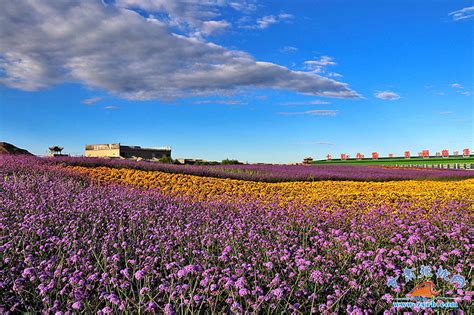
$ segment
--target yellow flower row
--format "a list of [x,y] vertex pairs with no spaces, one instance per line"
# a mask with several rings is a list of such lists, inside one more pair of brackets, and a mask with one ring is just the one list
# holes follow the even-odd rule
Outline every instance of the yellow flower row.
[[155,171],[146,171],[127,169],[117,169],[105,167],[88,168],[84,167],[68,167],[73,170],[88,174],[100,182],[112,182],[131,185],[148,189],[156,189],[165,194],[176,196],[187,196],[196,200],[205,201],[213,201],[236,202],[254,200],[281,205],[313,205],[323,202],[330,207],[335,206],[348,206],[358,202],[363,202],[375,205],[382,204],[391,204],[403,201],[410,201],[420,207],[433,207],[437,204],[441,205],[448,202],[461,200],[467,202],[472,209],[472,196],[474,196],[474,179],[451,181],[417,181],[413,180],[401,181],[378,182],[334,181],[300,182],[268,183],[206,177],[182,174],[173,174]]

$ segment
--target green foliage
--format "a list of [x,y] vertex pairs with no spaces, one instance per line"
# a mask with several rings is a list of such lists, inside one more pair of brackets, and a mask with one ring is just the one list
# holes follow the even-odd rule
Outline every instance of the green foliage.
[[224,165],[230,165],[243,164],[237,160],[225,159],[221,161],[221,164]]
[[165,163],[170,164],[174,163],[174,160],[170,157],[166,156],[159,159],[160,164],[161,163]]

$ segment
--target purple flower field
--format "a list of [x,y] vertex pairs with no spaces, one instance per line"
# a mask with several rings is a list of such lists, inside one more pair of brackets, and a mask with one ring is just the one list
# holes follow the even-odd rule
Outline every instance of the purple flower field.
[[[441,266],[452,273],[465,275],[468,279],[466,286],[462,289],[438,280],[437,287],[460,304],[458,309],[468,312],[473,292],[468,276],[473,268],[471,257],[474,249],[472,203],[470,199],[420,207],[410,201],[374,206],[363,201],[328,212],[324,204],[319,207],[295,208],[260,204],[253,200],[232,205],[215,202],[197,202],[117,185],[98,186],[81,177],[58,168],[29,160],[0,158],[0,247],[2,267],[0,273],[0,313],[39,312],[62,314],[76,312],[105,314],[126,311],[133,313],[292,313],[301,314],[318,313],[396,313],[390,303],[394,297],[403,296],[413,287],[405,285],[402,274],[404,267],[417,268],[423,265],[433,265],[434,273]],[[399,287],[387,287],[388,278],[399,275]]]
[[216,166],[163,164],[154,162],[92,158],[66,157],[44,159],[47,164],[59,164],[90,167],[105,166],[116,168],[123,168],[184,174],[222,178],[228,178],[255,181],[268,182],[303,181],[336,180],[378,181],[416,179],[451,179],[474,178],[474,172],[461,170],[415,169],[405,169],[387,168],[376,166],[323,165],[220,165]]

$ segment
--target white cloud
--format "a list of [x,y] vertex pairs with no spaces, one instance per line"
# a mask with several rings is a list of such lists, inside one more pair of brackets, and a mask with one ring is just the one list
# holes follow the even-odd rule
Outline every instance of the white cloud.
[[291,46],[285,46],[280,49],[280,52],[285,53],[293,53],[298,51],[298,48]]
[[443,111],[438,113],[440,115],[451,115],[452,113],[452,111]]
[[454,84],[450,84],[450,87],[457,89],[463,89],[463,86],[462,85],[457,83],[452,83]]
[[310,60],[303,62],[307,65],[312,66],[332,66],[337,65],[337,64],[332,57],[328,56],[321,56],[319,60],[318,59],[314,60]]
[[[206,95],[231,92],[243,88],[264,88],[283,89],[311,95],[348,98],[356,98],[360,96],[343,83],[308,72],[291,70],[273,63],[258,61],[244,51],[230,50],[205,40],[172,33],[167,25],[152,18],[145,18],[132,10],[116,7],[112,5],[106,6],[95,0],[81,1],[8,1],[3,4],[0,21],[0,84],[14,88],[33,91],[68,82],[80,83],[88,87],[103,90],[128,99],[166,99],[191,95]],[[161,2],[169,5],[168,1],[152,1],[124,0],[130,7],[133,2],[158,8]]]
[[452,17],[454,21],[457,21],[466,19],[470,18],[474,16],[474,6],[470,6],[472,7],[466,7],[462,9],[449,13],[448,15]]
[[344,76],[343,75],[335,72],[330,72],[326,74],[330,77],[340,78]]
[[459,93],[465,96],[470,96],[473,94],[469,91],[463,91]]
[[270,16],[265,16],[257,20],[257,27],[261,29],[264,29],[268,27],[273,24],[275,24],[279,22],[278,18],[273,15],[268,15]]
[[287,116],[297,115],[301,115],[320,116],[334,116],[338,114],[338,110],[307,110],[309,111],[293,112],[280,112],[277,114]]
[[294,16],[290,14],[286,13],[281,13],[277,15],[269,15],[261,17],[256,20],[255,24],[250,24],[248,23],[252,21],[251,20],[248,16],[246,17],[241,18],[239,22],[239,27],[241,28],[254,29],[265,29],[274,24],[278,24],[282,22],[290,22],[293,20]]
[[245,104],[240,101],[241,100],[229,99],[230,100],[222,99],[218,99],[214,100],[210,99],[208,100],[199,100],[192,103],[195,104],[214,104],[233,105],[242,105]]
[[112,105],[107,105],[109,106],[104,106],[103,109],[110,110],[116,109],[119,107]]
[[93,97],[91,98],[85,99],[81,102],[84,104],[88,105],[92,105],[102,100],[102,98],[100,97]]
[[233,8],[234,10],[247,13],[251,13],[257,10],[257,6],[255,2],[256,1],[232,1],[234,2],[229,2],[229,6]]
[[292,106],[309,105],[325,105],[330,104],[330,102],[319,100],[314,100],[310,101],[294,102],[285,102],[280,104],[280,105],[287,106]]
[[205,35],[212,35],[219,34],[223,32],[228,28],[232,25],[231,24],[224,20],[220,20],[222,21],[207,21],[203,22],[200,32]]
[[204,36],[208,36],[220,34],[226,29],[231,27],[231,23],[224,20],[215,20],[222,15],[221,10],[227,8],[231,8],[240,13],[248,14],[252,13],[257,9],[256,0],[236,0],[232,1],[228,0],[115,0],[114,5],[118,7],[133,10],[140,10],[139,13],[145,13],[149,15],[149,19],[155,20],[174,28],[187,35],[200,38]]
[[[322,56],[318,59],[305,61],[304,64],[306,69],[313,72],[314,73],[324,73],[326,72],[325,68],[329,66],[336,66],[337,64],[334,60],[334,58],[329,56]],[[336,73],[331,72],[334,74]],[[338,75],[340,74],[335,74]]]
[[400,96],[396,93],[392,91],[382,91],[374,94],[374,96],[380,99],[387,100],[391,100],[389,101],[396,100],[400,99]]
[[295,17],[291,14],[286,13],[282,13],[278,15],[278,17],[280,21],[285,20],[290,20],[294,18]]
[[159,19],[171,26],[178,27],[185,31],[188,30],[190,34],[199,31],[205,21],[212,20],[220,15],[220,9],[231,4],[226,1],[198,0],[115,0],[115,6],[126,9],[135,10],[139,9],[149,14],[155,18],[159,15]]
[[334,144],[334,143],[326,141],[301,141],[303,142],[299,142],[299,144],[310,145],[324,145],[333,146]]

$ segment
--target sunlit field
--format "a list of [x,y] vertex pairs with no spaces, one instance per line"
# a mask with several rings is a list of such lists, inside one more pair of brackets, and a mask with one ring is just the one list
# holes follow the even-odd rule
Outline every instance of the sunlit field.
[[[44,158],[0,156],[1,296],[0,312],[76,312],[108,314],[123,311],[147,313],[316,313],[395,313],[394,299],[405,297],[417,283],[430,279],[431,275],[418,272],[427,266],[432,266],[432,274],[448,269],[450,276],[460,275],[467,279],[465,283],[436,276],[432,278],[440,295],[458,304],[458,310],[469,311],[472,295],[473,212],[474,176],[469,171],[403,170],[376,167],[334,168],[273,166],[183,167],[120,161]],[[417,272],[417,279],[408,279],[403,275],[407,267]],[[395,277],[398,285],[389,285]]]

